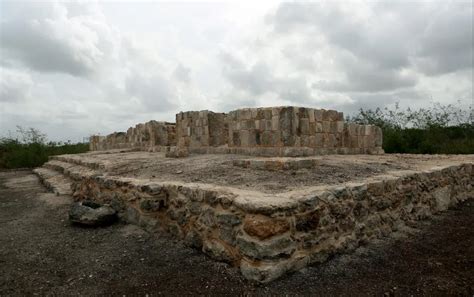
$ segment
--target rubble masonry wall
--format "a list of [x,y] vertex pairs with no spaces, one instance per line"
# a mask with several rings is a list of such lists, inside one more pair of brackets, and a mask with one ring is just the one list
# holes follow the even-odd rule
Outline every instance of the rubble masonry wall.
[[335,253],[351,250],[362,244],[383,236],[404,227],[406,222],[426,218],[474,195],[474,172],[472,164],[463,164],[420,172],[400,172],[354,184],[350,183],[340,186],[331,186],[324,189],[290,196],[274,195],[262,197],[262,193],[240,191],[236,192],[214,186],[149,182],[128,178],[100,176],[84,179],[75,183],[73,187],[75,199],[92,199],[109,204],[121,212],[123,217],[130,222],[154,230],[158,228],[169,232],[189,245],[199,249],[216,260],[228,262],[239,267],[246,278],[261,282],[267,282],[277,278],[289,271],[297,270],[313,263],[322,262]]

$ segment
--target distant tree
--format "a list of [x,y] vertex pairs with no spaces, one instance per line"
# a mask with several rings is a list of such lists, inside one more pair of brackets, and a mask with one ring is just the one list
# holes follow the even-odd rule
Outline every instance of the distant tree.
[[45,143],[47,139],[47,135],[43,133],[39,130],[32,127],[26,129],[21,126],[17,125],[17,132],[21,138],[21,142],[27,144],[35,143],[40,144],[45,144]]

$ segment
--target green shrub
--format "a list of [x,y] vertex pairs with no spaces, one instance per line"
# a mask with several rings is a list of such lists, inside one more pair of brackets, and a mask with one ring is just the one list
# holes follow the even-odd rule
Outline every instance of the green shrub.
[[87,152],[89,147],[87,143],[79,143],[75,144],[67,143],[61,143],[51,142],[45,143],[46,139],[46,136],[34,128],[24,129],[19,126],[17,132],[19,133],[21,140],[12,137],[0,138],[0,168],[10,169],[15,168],[31,168],[41,166],[48,160],[49,156],[63,154],[71,154]]
[[451,105],[443,105],[436,103],[430,108],[422,108],[418,110],[413,110],[409,108],[402,110],[397,103],[393,109],[386,108],[384,109],[367,110],[361,109],[358,114],[348,120],[363,124],[373,124],[382,128],[383,132],[383,147],[386,153],[440,154],[474,154],[474,125],[472,121],[473,112],[471,108],[465,109]]

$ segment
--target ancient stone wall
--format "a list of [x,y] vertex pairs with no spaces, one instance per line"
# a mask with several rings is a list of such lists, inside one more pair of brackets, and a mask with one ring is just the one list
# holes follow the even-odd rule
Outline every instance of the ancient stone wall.
[[225,145],[227,142],[227,134],[226,115],[223,113],[215,113],[211,111],[203,110],[205,111],[197,111],[181,112],[176,115],[178,146],[185,147],[213,147]]
[[372,125],[360,125],[353,123],[345,123],[341,112],[337,111],[288,106],[280,107],[238,109],[227,114],[223,113],[215,113],[209,110],[181,112],[176,115],[176,125],[169,123],[152,121],[129,128],[126,134],[120,133],[114,133],[104,138],[95,136],[91,137],[90,144],[90,150],[100,150],[122,148],[133,148],[145,150],[152,150],[165,146],[179,146],[179,150],[197,153],[226,153],[265,156],[308,156],[320,154],[376,154],[383,153],[382,146],[382,132],[380,128]]
[[90,151],[116,149],[125,149],[129,148],[131,149],[150,150],[152,151],[164,146],[172,146],[176,145],[176,125],[173,123],[153,121],[138,124],[134,127],[130,127],[125,134],[125,132],[115,132],[106,136],[91,136],[90,141]]
[[382,134],[380,128],[370,125],[362,125],[344,123],[343,113],[333,110],[329,110],[295,107],[275,107],[269,108],[242,109],[230,112],[228,117],[229,125],[229,147],[303,147],[321,149],[337,153],[367,153],[382,146]]
[[122,216],[128,221],[153,230],[157,228],[165,230],[184,240],[186,244],[200,249],[214,259],[231,263],[239,267],[246,278],[261,282],[268,282],[289,271],[297,270],[312,263],[323,262],[334,253],[350,250],[373,239],[385,236],[400,228],[407,222],[428,217],[474,195],[474,172],[472,164],[463,164],[420,172],[399,172],[356,183],[349,183],[342,186],[331,186],[321,189],[277,195],[270,195],[240,190],[236,192],[210,185],[194,185],[175,183],[160,183],[130,178],[99,176],[84,179],[73,186],[75,199],[92,199],[109,204],[121,212]]
[[[369,153],[374,154],[383,153],[382,147],[382,132],[380,128],[372,125],[360,125],[353,123],[345,123],[341,111],[317,109],[287,106],[289,107],[249,108],[234,110],[227,114],[217,114],[207,111],[181,113],[177,115],[178,146],[189,147],[192,152],[199,153],[231,153],[266,156],[306,156],[318,154],[354,154]],[[211,118],[215,119],[213,124]]]
[[229,124],[229,146],[244,147],[280,147],[284,146],[291,147],[329,147],[331,148],[343,146],[341,135],[344,129],[343,114],[332,110],[317,110],[309,108],[289,107],[274,107],[272,108],[253,108],[241,109],[230,112],[228,116]]

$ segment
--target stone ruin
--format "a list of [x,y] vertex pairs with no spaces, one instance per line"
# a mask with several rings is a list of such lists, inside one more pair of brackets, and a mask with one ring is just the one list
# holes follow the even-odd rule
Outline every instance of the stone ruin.
[[129,148],[151,151],[168,151],[175,147],[179,149],[185,149],[191,153],[218,153],[241,154],[260,156],[307,156],[325,154],[382,154],[382,133],[379,127],[372,125],[361,125],[344,122],[343,113],[332,110],[318,109],[288,106],[288,107],[248,108],[235,110],[228,113],[217,113],[210,111],[197,111],[181,112],[176,115],[176,124],[152,121],[132,127],[126,132],[116,132],[105,137],[97,136],[92,136],[90,140],[90,150],[120,149]]
[[172,145],[176,145],[176,125],[173,123],[153,121],[138,124],[134,127],[130,127],[126,132],[115,132],[106,136],[99,136],[95,135],[90,137],[90,151],[117,149],[136,149],[150,151],[154,151],[163,147]]
[[[309,265],[326,261],[332,255],[353,250],[359,246],[403,229],[413,221],[427,218],[460,202],[474,197],[474,156],[431,156],[382,154],[382,133],[379,127],[344,122],[342,112],[294,107],[237,109],[226,114],[207,111],[182,112],[176,115],[176,124],[152,121],[109,136],[91,136],[91,152],[83,154],[54,156],[35,172],[46,186],[58,194],[71,194],[76,201],[92,201],[112,207],[123,221],[138,225],[152,232],[165,231],[216,260],[233,264],[248,279],[260,282],[268,282]],[[189,158],[168,160],[167,156]]]

